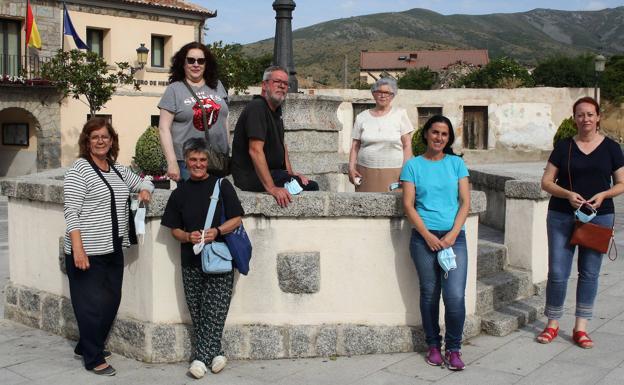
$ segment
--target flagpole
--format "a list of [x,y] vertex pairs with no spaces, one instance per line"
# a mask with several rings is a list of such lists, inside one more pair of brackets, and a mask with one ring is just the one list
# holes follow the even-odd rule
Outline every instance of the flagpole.
[[27,4],[25,11],[25,40],[24,61],[24,73],[27,74],[28,72],[28,41],[27,36],[28,38],[28,33],[26,29],[28,28],[28,18],[29,0],[26,0]]
[[64,46],[65,26],[65,18],[66,6],[65,1],[62,1],[63,8],[62,13],[62,22],[61,39],[62,47],[61,45],[61,49],[64,53]]

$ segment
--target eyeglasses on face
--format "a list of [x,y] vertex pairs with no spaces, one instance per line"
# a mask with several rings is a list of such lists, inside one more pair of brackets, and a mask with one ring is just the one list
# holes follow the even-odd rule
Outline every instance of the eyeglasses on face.
[[206,63],[206,59],[204,58],[198,58],[190,57],[186,57],[186,60],[187,64],[192,65],[196,63],[199,65],[203,65]]
[[89,137],[90,141],[95,142],[99,142],[100,140],[103,142],[107,142],[111,140],[111,137],[108,135],[94,135]]
[[382,91],[376,90],[378,91],[373,91],[373,94],[383,97],[393,97],[395,93],[387,91]]
[[287,81],[276,79],[270,79],[268,80],[274,83],[272,84],[276,84],[281,87],[284,87],[288,88],[289,86],[289,82]]

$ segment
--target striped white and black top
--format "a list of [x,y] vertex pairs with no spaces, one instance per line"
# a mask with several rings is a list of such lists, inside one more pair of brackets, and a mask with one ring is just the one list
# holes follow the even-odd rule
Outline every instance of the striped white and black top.
[[[111,195],[109,189],[86,159],[80,157],[65,174],[64,183],[64,215],[67,226],[64,243],[64,253],[71,254],[71,240],[69,236],[70,231],[80,230],[84,249],[87,255],[102,255],[114,252],[113,239],[113,228],[111,214]],[[149,181],[144,181],[137,175],[121,164],[115,162],[114,166],[122,177],[123,181],[112,168],[107,172],[101,171],[102,175],[110,185],[114,192],[116,209],[118,221],[118,237],[123,237],[122,247],[129,247],[128,234],[128,214],[127,200],[130,192],[135,192],[145,189],[152,192],[155,186]]]

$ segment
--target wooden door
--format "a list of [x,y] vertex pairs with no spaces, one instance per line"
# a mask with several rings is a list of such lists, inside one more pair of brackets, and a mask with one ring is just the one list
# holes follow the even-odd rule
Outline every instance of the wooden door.
[[464,106],[463,131],[463,147],[466,149],[488,149],[488,111],[487,106]]

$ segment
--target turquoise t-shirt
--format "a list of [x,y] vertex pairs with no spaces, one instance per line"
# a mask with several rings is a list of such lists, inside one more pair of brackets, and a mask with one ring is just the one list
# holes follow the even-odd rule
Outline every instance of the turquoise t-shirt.
[[450,230],[453,226],[455,218],[459,208],[459,180],[469,175],[463,159],[457,156],[446,154],[441,160],[437,161],[428,160],[422,156],[412,158],[404,165],[400,177],[401,181],[412,182],[415,186],[416,193],[415,202],[415,207],[418,213],[423,220],[428,230]]

